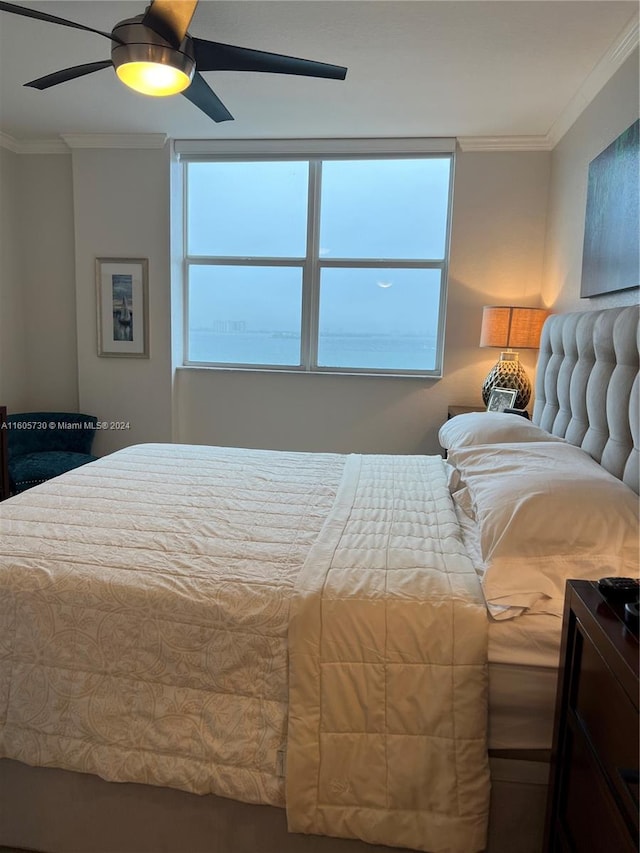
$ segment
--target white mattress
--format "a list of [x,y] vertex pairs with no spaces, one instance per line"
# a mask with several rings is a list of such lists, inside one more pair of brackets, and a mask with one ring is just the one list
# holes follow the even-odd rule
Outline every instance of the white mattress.
[[[488,613],[489,707],[488,745],[490,749],[550,749],[552,742],[557,676],[561,638],[562,620],[553,614],[526,611],[516,617],[497,620]],[[465,546],[480,576],[483,571],[475,523],[456,503],[457,516],[462,529]]]
[[558,669],[562,622],[559,617],[549,614],[541,614],[533,612],[526,612],[522,615],[506,620],[496,620],[489,616],[489,639],[488,656],[490,664],[515,665],[524,667]]
[[552,742],[558,664],[561,632],[561,619],[549,614],[526,613],[513,619],[496,621],[489,615],[489,749],[550,749]]
[[552,744],[557,676],[557,669],[516,665],[489,663],[489,713],[488,746],[490,750],[504,749],[519,750],[550,749]]

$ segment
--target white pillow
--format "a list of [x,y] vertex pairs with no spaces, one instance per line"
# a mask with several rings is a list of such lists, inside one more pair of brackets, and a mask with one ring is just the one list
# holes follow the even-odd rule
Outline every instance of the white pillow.
[[486,600],[495,616],[506,607],[531,608],[562,615],[566,579],[597,579],[607,575],[637,576],[639,572],[638,515],[638,495],[602,468],[582,450],[565,442],[528,442],[463,448],[450,452],[448,461],[458,469],[462,486],[468,488],[474,516],[479,527],[481,549],[485,570],[482,582]]
[[455,416],[442,425],[439,431],[439,441],[441,446],[448,450],[458,447],[502,443],[538,441],[564,441],[562,439],[552,435],[522,416],[515,414],[492,412],[472,412]]

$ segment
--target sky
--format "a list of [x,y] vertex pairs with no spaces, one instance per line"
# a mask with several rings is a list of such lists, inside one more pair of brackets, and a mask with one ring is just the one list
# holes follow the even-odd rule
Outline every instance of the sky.
[[[320,334],[379,334],[385,332],[410,335],[435,333],[440,295],[440,270],[396,269],[388,260],[444,260],[450,173],[449,157],[424,159],[328,160],[322,164],[318,250],[321,261],[341,258],[388,261],[379,268],[324,268],[320,280]],[[192,257],[209,256],[300,259],[306,254],[309,165],[304,161],[188,163],[188,202],[187,253]],[[300,331],[302,280],[301,264],[286,267],[254,266],[191,266],[189,276],[189,322],[191,329],[213,329],[219,320],[244,321],[247,330]]]

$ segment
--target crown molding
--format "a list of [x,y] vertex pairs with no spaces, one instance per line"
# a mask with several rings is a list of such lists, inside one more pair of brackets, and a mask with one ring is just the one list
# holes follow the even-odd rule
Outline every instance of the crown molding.
[[[64,134],[58,139],[20,140],[0,131],[0,146],[19,154],[68,154],[71,149],[96,149],[100,148],[135,149],[161,149],[165,145],[167,138],[165,134]],[[461,151],[501,151],[550,150],[553,146],[547,136],[467,136],[456,139]],[[291,140],[271,140],[234,140],[212,141],[175,140],[175,146],[182,154],[209,151],[214,147],[218,155],[223,149],[227,153],[248,153],[261,143],[282,150],[282,146]],[[430,143],[430,151],[451,150],[451,140],[438,140],[440,146],[434,146],[433,140],[417,140],[394,140],[406,143],[402,151],[422,151],[425,143]],[[369,150],[379,152],[386,147],[387,140],[367,140],[372,143]],[[311,150],[307,140],[295,140],[296,145],[291,146],[298,154],[304,149]],[[339,140],[343,152],[348,147],[343,140]]]
[[19,154],[69,154],[71,149],[96,149],[100,148],[119,149],[162,149],[167,141],[167,134],[61,134],[59,138],[43,139],[17,139],[8,134],[0,132],[0,146]]
[[619,67],[638,46],[640,41],[640,15],[636,15],[625,28],[610,49],[607,55],[612,63]]
[[22,140],[16,139],[8,134],[0,132],[0,146],[9,150],[17,154],[69,154],[70,152],[68,147],[62,139],[26,139]]
[[95,149],[99,148],[118,149],[162,149],[167,141],[167,135],[162,133],[120,134],[110,134],[73,133],[69,134],[62,134],[61,137],[70,149]]
[[6,133],[0,132],[0,146],[9,150],[15,153],[19,153],[19,146],[18,141]]
[[548,135],[534,135],[524,136],[472,136],[458,137],[458,143],[462,152],[517,151],[550,151],[553,147]]
[[615,73],[639,45],[639,16],[636,14],[622,31],[602,58],[594,68],[566,107],[551,127],[547,135],[553,149]]

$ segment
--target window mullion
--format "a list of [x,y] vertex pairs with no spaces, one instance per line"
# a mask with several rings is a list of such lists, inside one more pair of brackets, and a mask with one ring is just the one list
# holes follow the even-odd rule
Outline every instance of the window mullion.
[[367,268],[376,269],[380,268],[384,269],[388,268],[421,269],[442,269],[445,264],[445,260],[415,259],[401,259],[397,258],[389,259],[369,259],[347,258],[322,258],[319,262],[320,266],[328,268]]
[[302,336],[301,346],[303,367],[307,370],[314,370],[317,364],[318,321],[319,307],[319,234],[321,162],[316,160],[309,160],[309,182],[307,228],[307,252],[303,270]]
[[182,212],[183,216],[182,227],[182,249],[183,253],[182,274],[183,301],[182,322],[183,346],[182,354],[184,364],[190,360],[190,348],[191,344],[189,332],[189,301],[190,297],[189,284],[190,267],[188,259],[189,244],[188,239],[189,234],[188,227],[189,171],[186,163],[182,163]]
[[228,256],[189,256],[185,259],[193,266],[236,266],[249,267],[253,266],[264,267],[270,266],[291,267],[300,267],[304,265],[305,258],[267,257],[256,256],[254,257]]

